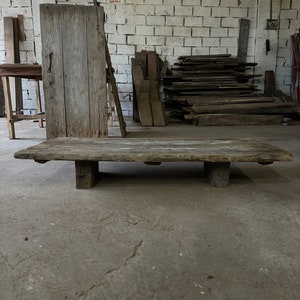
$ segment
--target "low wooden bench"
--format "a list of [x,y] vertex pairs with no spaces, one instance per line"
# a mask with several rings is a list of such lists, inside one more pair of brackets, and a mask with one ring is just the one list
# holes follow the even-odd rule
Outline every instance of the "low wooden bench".
[[118,138],[106,138],[102,139],[88,138],[54,138],[46,141],[38,145],[21,150],[15,153],[15,158],[26,159],[32,159],[40,163],[44,163],[48,161],[55,160],[75,161],[76,179],[76,188],[82,189],[87,188],[91,188],[96,182],[99,161],[145,162],[151,164],[163,162],[204,162],[205,170],[212,186],[217,187],[225,187],[229,184],[230,170],[230,162],[256,162],[262,164],[269,164],[275,161],[288,161],[292,160],[292,155],[288,152],[277,147],[257,141],[249,140],[238,140],[176,139],[150,139],[130,138],[126,139]]

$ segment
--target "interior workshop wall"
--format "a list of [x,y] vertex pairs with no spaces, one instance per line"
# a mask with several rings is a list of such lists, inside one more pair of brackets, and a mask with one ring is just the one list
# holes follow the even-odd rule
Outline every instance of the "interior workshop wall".
[[[289,37],[300,28],[300,0],[272,0],[272,14],[270,15],[271,0],[103,0],[99,2],[103,5],[106,15],[105,29],[107,36],[122,106],[125,116],[132,116],[132,83],[130,63],[135,51],[148,50],[156,50],[162,59],[174,64],[180,55],[215,54],[221,54],[226,53],[236,55],[239,32],[239,22],[240,18],[250,19],[250,32],[247,61],[259,63],[255,73],[264,74],[264,70],[274,70],[276,74],[277,85],[285,94],[290,94],[291,88],[291,53]],[[3,17],[24,14],[26,41],[20,43],[22,62],[41,62],[41,44],[40,33],[39,4],[44,3],[78,4],[93,5],[93,0],[0,0],[0,63],[5,61],[3,27]],[[24,82],[23,87],[23,95],[26,108],[31,109],[35,108],[35,92],[33,84]],[[280,30],[266,30],[266,23],[269,18],[280,20]],[[256,80],[258,88],[263,89],[263,77]],[[266,39],[270,40],[270,52],[266,52]]]

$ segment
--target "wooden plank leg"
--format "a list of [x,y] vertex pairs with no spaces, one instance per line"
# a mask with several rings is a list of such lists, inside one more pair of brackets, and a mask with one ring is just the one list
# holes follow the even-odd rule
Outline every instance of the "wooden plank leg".
[[96,177],[98,173],[98,162],[96,161],[75,161],[76,181],[76,188],[79,189],[86,189],[90,188],[95,185],[96,181]]
[[205,173],[209,180],[211,185],[218,188],[226,187],[229,185],[230,171],[230,162],[204,162]]
[[15,129],[14,125],[13,114],[10,89],[9,81],[9,77],[7,76],[3,76],[2,78],[3,88],[5,103],[6,112],[7,122],[9,134],[9,138],[11,139],[15,139]]
[[[39,80],[35,80],[36,95],[37,99],[37,113],[42,113],[42,109],[41,98],[40,89]],[[42,128],[43,128],[43,118],[40,118],[39,121],[39,127]]]

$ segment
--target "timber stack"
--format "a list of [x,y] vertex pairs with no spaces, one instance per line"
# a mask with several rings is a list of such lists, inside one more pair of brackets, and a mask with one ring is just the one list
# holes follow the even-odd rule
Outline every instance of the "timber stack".
[[254,78],[263,76],[254,73],[255,63],[242,62],[241,60],[228,54],[222,54],[220,55],[207,55],[183,56],[179,57],[178,62],[174,64],[169,72],[162,76],[164,87],[166,105],[170,113],[170,116],[181,119],[192,120],[195,125],[247,125],[282,124],[284,116],[299,115],[299,108],[292,102],[286,101],[286,97],[278,97],[278,94],[259,94],[257,88],[254,84]]
[[132,58],[133,95],[133,120],[141,123],[141,126],[166,126],[167,122],[163,103],[161,100],[159,89],[161,80],[160,75],[163,64],[158,55],[155,51],[144,51],[134,53],[136,58]]

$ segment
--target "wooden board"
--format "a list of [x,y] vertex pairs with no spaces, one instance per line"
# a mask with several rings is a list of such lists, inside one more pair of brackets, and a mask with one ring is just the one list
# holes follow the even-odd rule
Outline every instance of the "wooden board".
[[261,142],[250,140],[233,140],[193,139],[147,139],[133,138],[127,139],[113,138],[103,139],[81,138],[59,138],[46,141],[38,145],[21,150],[15,153],[15,158],[28,159],[33,159],[39,161],[59,160],[84,161],[120,161],[143,162],[165,162],[188,161],[225,162],[260,162],[289,161],[293,158],[290,153],[277,147]]
[[106,62],[104,24],[104,12],[102,7],[71,5],[63,5],[41,4],[41,28],[44,88],[47,124],[47,138],[71,136],[78,137],[107,137],[108,129],[106,81]]
[[132,73],[135,92],[136,99],[137,103],[137,109],[139,113],[139,119],[142,126],[153,126],[152,112],[150,104],[150,92],[149,94],[150,86],[150,82],[144,79],[143,71],[139,61],[135,59],[132,59]]
[[248,49],[248,45],[250,26],[250,20],[241,18],[243,19],[240,19],[239,33],[238,46],[238,52],[237,56],[241,61],[246,62]]
[[193,106],[192,109],[194,112],[201,113],[240,113],[252,113],[262,111],[269,111],[270,114],[272,114],[272,111],[278,109],[293,108],[293,107],[297,108],[294,103],[277,102],[275,103],[249,103],[237,104],[209,105]]
[[196,97],[185,97],[187,98],[181,97],[190,105],[211,105],[232,104],[253,103],[269,103],[277,101],[281,101],[277,98],[273,97],[260,97],[256,96],[252,97],[234,97],[214,96],[200,96]]
[[195,120],[195,125],[202,126],[228,126],[261,125],[281,125],[283,122],[283,116],[277,115],[260,115],[238,114],[189,114],[184,116],[186,120]]

